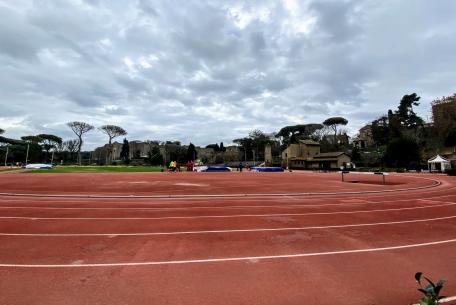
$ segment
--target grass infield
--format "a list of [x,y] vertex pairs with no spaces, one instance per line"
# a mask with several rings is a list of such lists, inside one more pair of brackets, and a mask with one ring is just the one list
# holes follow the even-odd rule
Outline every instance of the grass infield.
[[51,169],[36,170],[26,171],[29,173],[89,173],[112,172],[159,172],[164,168],[157,166],[56,166],[55,168]]

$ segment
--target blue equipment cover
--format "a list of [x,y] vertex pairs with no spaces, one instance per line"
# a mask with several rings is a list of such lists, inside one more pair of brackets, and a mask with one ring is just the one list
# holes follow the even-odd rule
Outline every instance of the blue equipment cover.
[[232,170],[229,167],[225,166],[207,166],[207,168],[203,171],[208,172],[229,172]]
[[252,167],[251,169],[252,171],[263,172],[284,172],[284,169],[280,167]]

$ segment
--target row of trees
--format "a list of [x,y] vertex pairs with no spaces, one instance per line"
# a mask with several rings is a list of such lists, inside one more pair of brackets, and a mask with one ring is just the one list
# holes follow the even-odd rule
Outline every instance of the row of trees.
[[[362,152],[348,142],[348,137],[343,128],[349,121],[344,117],[331,117],[320,123],[314,123],[285,126],[276,133],[266,134],[259,130],[253,130],[248,136],[232,140],[240,147],[240,160],[264,160],[264,153],[266,145],[270,145],[274,156],[278,156],[282,150],[291,144],[297,143],[301,140],[310,139],[320,142],[322,151],[342,150],[351,154],[354,161],[370,166],[382,166],[406,167],[420,162],[423,150],[431,150],[441,146],[456,146],[456,111],[455,106],[439,113],[439,126],[425,123],[423,119],[416,114],[414,107],[419,105],[420,98],[415,92],[402,97],[396,110],[390,110],[371,123],[372,137],[374,144],[369,150]],[[8,149],[12,159],[53,161],[54,153],[68,154],[70,160],[77,153],[77,162],[81,165],[81,151],[85,134],[95,129],[93,125],[84,122],[74,121],[67,124],[76,136],[74,140],[63,141],[60,137],[49,134],[43,134],[21,137],[20,140],[3,137],[4,130],[0,128],[0,152]],[[161,164],[169,159],[184,161],[197,159],[196,147],[192,143],[187,147],[181,146],[179,142],[168,141],[161,143],[152,143],[149,150],[148,159],[151,164]],[[112,141],[117,137],[127,135],[127,131],[120,126],[112,125],[103,125],[97,129],[107,135],[108,144],[106,158],[106,163],[110,163],[112,159]],[[130,155],[128,142],[125,138],[122,148],[121,159],[128,164]],[[217,144],[210,144],[205,147],[214,149],[217,156],[222,155],[226,150],[223,143]],[[431,104],[438,105],[456,101],[456,95],[436,100]],[[163,145],[165,153],[160,152],[159,145]],[[137,156],[135,151],[132,156]]]
[[[238,144],[245,160],[264,160],[264,150],[266,145],[271,145],[274,154],[279,155],[281,150],[287,145],[295,143],[301,139],[310,138],[320,141],[326,137],[330,128],[334,133],[334,137],[333,144],[337,145],[338,126],[347,124],[347,120],[339,117],[326,119],[322,124],[312,124],[289,126],[282,128],[278,133],[271,136],[266,134],[259,130],[252,131],[247,137],[236,139],[233,142]],[[53,158],[49,158],[50,152],[55,153],[59,153],[60,159],[67,159],[65,154],[68,154],[67,158],[74,161],[74,155],[77,155],[76,163],[81,164],[82,160],[81,154],[85,134],[94,130],[96,127],[86,122],[75,121],[67,123],[67,125],[77,137],[73,140],[63,141],[60,137],[53,135],[48,135],[42,134],[34,136],[25,136],[20,140],[0,138],[0,143],[9,145],[16,154],[21,154],[24,150],[24,144],[27,144],[29,148],[34,161],[39,161],[41,151],[45,154],[43,160],[47,162],[53,161]],[[180,147],[180,143],[167,141],[162,143],[165,148],[165,156],[161,155],[158,145],[151,145],[148,156],[149,162],[155,164],[164,162],[167,157],[171,159],[182,160],[195,160],[197,156],[196,148],[191,142],[188,148]],[[127,131],[120,126],[112,125],[103,125],[97,129],[107,135],[108,143],[106,157],[106,163],[112,163],[113,147],[112,142],[116,137],[127,135]],[[128,141],[124,139],[121,154],[121,160],[128,164],[130,154]],[[217,155],[222,155],[226,150],[222,141],[220,144],[210,144],[205,148],[212,148]],[[17,160],[19,156],[11,156]],[[5,130],[0,130],[1,135]],[[11,147],[13,145],[18,147]],[[136,152],[132,154],[135,156]]]
[[[232,141],[239,145],[241,152],[244,156],[243,160],[264,160],[264,153],[266,145],[271,146],[273,156],[279,156],[282,151],[291,144],[296,144],[301,140],[310,139],[322,143],[322,150],[332,150],[344,148],[347,143],[341,141],[343,133],[341,126],[347,125],[348,120],[342,117],[330,117],[322,123],[316,123],[293,125],[283,127],[278,132],[269,135],[264,133],[260,130],[254,130],[246,137],[235,139]],[[329,135],[333,132],[333,136]]]
[[[78,162],[80,165],[82,161],[81,158],[81,150],[83,143],[83,135],[96,128],[94,126],[84,122],[77,121],[73,121],[73,122],[66,123],[70,129],[74,132],[78,139],[77,144]],[[104,133],[108,136],[108,153],[106,157],[107,158],[106,163],[112,162],[112,140],[117,137],[126,135],[128,133],[122,127],[114,125],[104,125],[100,127],[99,126],[99,130]]]
[[[299,140],[311,139],[315,141],[322,142],[331,146],[329,149],[338,149],[341,144],[341,136],[343,132],[340,127],[348,124],[348,120],[342,117],[330,117],[320,124],[318,123],[313,123],[300,125],[284,126],[275,136],[281,139],[281,143],[282,149],[291,144],[298,143]],[[333,138],[329,137],[330,130],[334,133]]]
[[[80,165],[82,161],[81,152],[83,144],[83,137],[86,133],[95,129],[94,126],[84,122],[75,121],[67,123],[67,126],[73,131],[77,138],[65,141],[61,137],[50,134],[43,134],[24,136],[19,139],[13,139],[2,136],[6,130],[0,129],[0,151],[6,163],[8,159],[17,162],[19,161],[27,163],[30,161],[35,162],[53,162],[55,153],[59,154],[61,160],[66,159],[68,156],[70,160],[74,160],[74,154],[77,153],[77,161]],[[107,158],[111,158],[112,152],[112,140],[117,137],[128,134],[123,128],[115,125],[104,125],[98,128],[98,129],[108,136],[108,154]]]
[[[72,155],[76,150],[77,144],[75,140],[64,141],[58,136],[50,134],[38,134],[40,135],[24,136],[19,139],[14,139],[0,136],[0,154],[5,162],[5,164],[8,160],[24,162],[26,163],[30,161],[35,162],[53,162],[55,152],[61,155],[66,151]],[[4,132],[2,129],[2,135]]]

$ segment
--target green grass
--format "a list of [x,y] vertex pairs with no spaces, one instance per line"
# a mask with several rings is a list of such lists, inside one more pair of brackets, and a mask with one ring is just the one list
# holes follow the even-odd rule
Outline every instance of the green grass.
[[56,166],[55,168],[47,170],[32,170],[26,172],[33,173],[92,173],[115,172],[160,172],[163,167],[153,166]]

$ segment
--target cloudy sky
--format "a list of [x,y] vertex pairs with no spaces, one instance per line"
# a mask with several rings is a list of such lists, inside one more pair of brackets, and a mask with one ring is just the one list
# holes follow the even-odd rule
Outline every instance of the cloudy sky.
[[[221,141],[228,143],[254,129],[272,133],[286,125],[319,122],[330,116],[344,116],[349,120],[348,131],[354,135],[357,129],[397,105],[403,94],[417,92],[423,99],[418,111],[427,120],[430,116],[430,102],[435,98],[456,92],[456,0],[394,0],[358,1],[282,0],[215,1],[209,0],[156,1],[142,0],[64,0],[0,0],[0,127],[11,137],[42,133],[54,133],[67,139],[74,137],[65,124],[75,120],[88,122],[94,125],[117,124],[129,131],[128,139],[179,140],[203,145]],[[92,132],[86,136],[86,148],[92,148],[106,141],[101,132]]]

